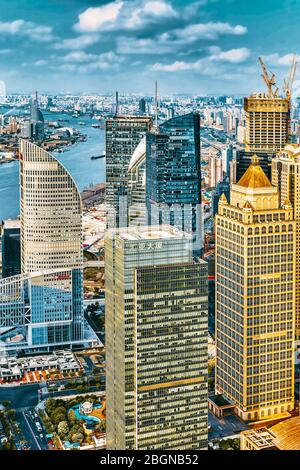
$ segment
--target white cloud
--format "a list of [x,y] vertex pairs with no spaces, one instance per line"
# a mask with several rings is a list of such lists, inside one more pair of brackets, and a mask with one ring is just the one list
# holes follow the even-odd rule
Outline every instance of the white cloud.
[[148,22],[152,20],[156,21],[157,19],[169,17],[177,17],[178,13],[174,9],[171,4],[163,0],[151,0],[144,3],[143,7],[133,9],[131,14],[125,22],[125,26],[130,29],[134,29],[148,23]]
[[52,29],[50,26],[40,25],[34,24],[36,23],[26,21],[22,19],[18,19],[11,22],[0,22],[0,33],[8,35],[15,35],[26,36],[34,40],[42,42],[47,42],[51,41],[55,38],[52,34]]
[[83,51],[74,51],[60,58],[62,61],[67,62],[84,62],[92,60],[98,56],[94,54],[88,54]]
[[237,64],[243,62],[250,55],[250,51],[247,48],[233,49],[226,51],[221,51],[219,48],[213,47],[214,52],[210,55],[193,62],[177,61],[170,64],[166,64],[156,63],[152,66],[152,70],[156,71],[171,72],[175,72],[187,70],[192,70],[197,71],[204,75],[208,75],[217,73],[218,74],[221,72],[220,65],[214,65],[213,63],[218,61],[228,63],[233,63]]
[[155,55],[160,54],[167,54],[175,51],[171,44],[166,43],[166,44],[160,42],[156,40],[151,38],[141,39],[126,37],[121,37],[117,38],[117,52],[120,54],[129,55],[144,54],[142,55],[148,54],[147,55],[151,54]]
[[120,0],[115,1],[99,7],[91,7],[89,8],[79,15],[79,21],[74,27],[77,31],[86,32],[92,32],[99,31],[103,27],[107,25],[113,24],[117,19],[124,4],[124,2]]
[[264,55],[264,60],[267,66],[269,65],[278,66],[287,66],[291,64],[294,56],[294,54],[290,53],[281,56],[277,53],[275,53],[265,56]]
[[38,61],[34,62],[34,66],[38,66],[37,67],[41,66],[45,66],[47,63],[47,61],[42,59],[40,60],[36,60]]
[[174,29],[159,35],[155,38],[148,38],[140,39],[132,37],[119,36],[117,39],[117,50],[119,54],[154,54],[162,54],[175,53],[187,45],[190,45],[202,39],[207,40],[212,40],[216,39],[221,35],[241,35],[246,33],[247,31],[246,27],[239,25],[233,26],[227,23],[209,23],[205,24],[194,24],[182,29]]
[[237,25],[233,26],[228,23],[220,22],[210,22],[206,23],[198,23],[189,25],[182,29],[177,29],[173,31],[165,33],[161,36],[162,39],[167,40],[173,39],[174,40],[184,41],[186,43],[190,43],[201,39],[214,40],[223,35],[243,35],[247,33],[247,28],[241,25]]
[[212,54],[209,58],[209,60],[214,61],[223,61],[233,63],[240,63],[245,61],[250,55],[250,50],[244,47],[243,48],[233,49],[227,51],[223,51],[219,50]]
[[86,73],[98,70],[114,70],[118,69],[119,65],[124,59],[112,51],[105,52],[100,54],[88,54],[83,51],[74,51],[64,56],[54,58],[58,61],[58,65],[53,64],[50,68],[54,69],[58,69],[64,71],[69,71],[73,72]]
[[72,38],[68,38],[54,44],[53,48],[58,50],[62,49],[69,50],[77,50],[84,49],[98,42],[100,38],[100,36],[95,34],[91,35],[83,35],[76,37]]
[[194,68],[195,64],[189,63],[182,61],[177,61],[171,64],[165,65],[158,63],[154,64],[152,68],[155,71],[174,72],[185,70],[190,70],[188,69]]

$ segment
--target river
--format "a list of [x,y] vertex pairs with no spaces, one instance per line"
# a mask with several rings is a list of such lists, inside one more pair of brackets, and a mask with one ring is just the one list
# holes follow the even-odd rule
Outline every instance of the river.
[[[105,130],[91,127],[91,124],[98,122],[87,117],[74,118],[69,115],[43,112],[45,121],[56,121],[59,119],[65,119],[69,121],[60,124],[64,126],[76,128],[88,137],[85,142],[79,142],[74,145],[68,150],[62,153],[52,153],[68,170],[76,182],[80,191],[94,184],[105,181],[105,159],[90,160],[90,156],[103,154],[105,150]],[[10,218],[16,218],[19,214],[19,162],[13,162],[0,165],[0,221]],[[83,122],[87,125],[79,125],[79,122]]]

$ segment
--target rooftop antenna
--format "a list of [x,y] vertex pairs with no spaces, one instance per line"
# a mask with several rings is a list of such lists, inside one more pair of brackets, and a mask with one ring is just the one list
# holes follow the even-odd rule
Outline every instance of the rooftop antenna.
[[119,95],[117,90],[116,92],[116,116],[118,115],[119,109]]
[[155,126],[157,129],[158,125],[158,88],[157,79],[155,82]]

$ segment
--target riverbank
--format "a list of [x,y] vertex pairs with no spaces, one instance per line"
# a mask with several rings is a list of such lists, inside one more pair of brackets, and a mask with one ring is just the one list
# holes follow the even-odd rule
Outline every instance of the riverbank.
[[[68,170],[74,179],[80,192],[101,182],[105,182],[105,158],[99,159],[91,160],[91,156],[104,154],[105,150],[105,130],[91,126],[97,121],[87,117],[81,117],[79,122],[86,122],[83,131],[86,136],[86,141],[75,143],[64,152],[60,153],[53,153],[54,157],[60,161]],[[19,165],[18,160],[0,165],[0,220],[13,219],[19,215]],[[67,116],[69,126],[82,131],[82,128],[77,119],[67,115],[51,113],[44,113],[45,119],[51,121],[62,119]]]

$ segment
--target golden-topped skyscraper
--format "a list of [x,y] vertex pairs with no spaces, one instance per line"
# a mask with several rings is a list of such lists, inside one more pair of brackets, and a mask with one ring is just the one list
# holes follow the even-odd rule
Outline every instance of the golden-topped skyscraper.
[[238,183],[232,184],[229,204],[224,195],[220,198],[218,212],[216,218],[216,391],[235,403],[237,414],[244,420],[258,420],[282,415],[294,408],[294,359],[293,346],[295,314],[295,224],[292,205],[289,200],[280,203],[278,189],[273,186],[259,164],[259,158],[254,154],[251,164]]
[[297,144],[289,144],[280,152],[272,162],[272,183],[279,188],[281,204],[288,199],[292,203],[296,225],[296,236],[295,240],[296,250],[296,273],[295,299],[296,307],[295,333],[297,357],[300,351],[300,146]]

